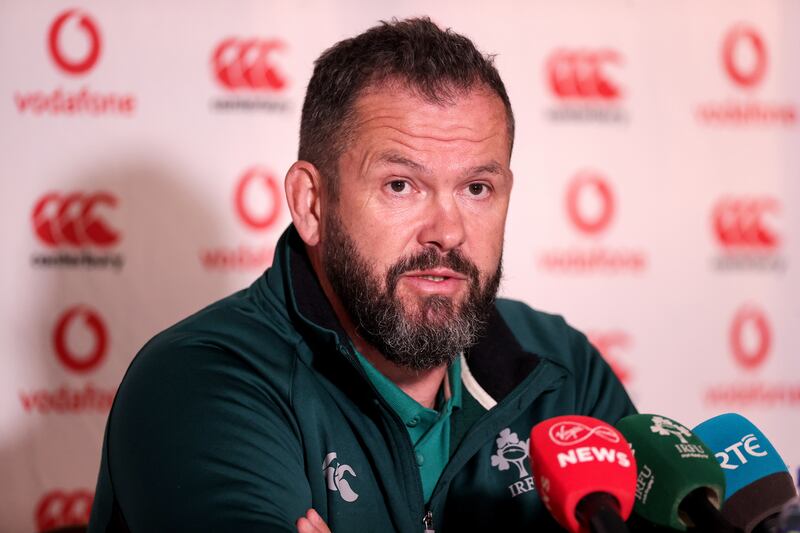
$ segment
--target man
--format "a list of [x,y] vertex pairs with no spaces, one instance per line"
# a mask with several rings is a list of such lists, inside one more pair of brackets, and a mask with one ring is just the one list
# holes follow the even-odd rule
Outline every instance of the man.
[[153,338],[136,357],[122,383],[109,419],[90,531],[251,531],[381,531],[545,529],[556,528],[535,492],[527,458],[527,436],[534,423],[561,414],[585,414],[613,422],[635,410],[621,385],[587,340],[558,317],[537,312],[518,302],[494,299],[500,279],[504,227],[513,179],[509,166],[514,129],[510,102],[496,69],[465,37],[440,29],[426,18],[379,25],[328,50],[318,59],[302,112],[299,159],[287,173],[285,188],[293,223],[278,242],[273,266],[250,287],[211,306]]

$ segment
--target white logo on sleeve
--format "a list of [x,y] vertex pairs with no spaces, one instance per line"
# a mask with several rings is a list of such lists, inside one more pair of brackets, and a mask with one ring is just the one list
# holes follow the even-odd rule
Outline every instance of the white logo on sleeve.
[[344,501],[351,503],[357,500],[359,496],[351,487],[348,481],[343,477],[348,473],[354,477],[358,477],[350,465],[339,463],[336,452],[331,452],[326,455],[322,465],[322,470],[326,477],[328,490],[338,492]]

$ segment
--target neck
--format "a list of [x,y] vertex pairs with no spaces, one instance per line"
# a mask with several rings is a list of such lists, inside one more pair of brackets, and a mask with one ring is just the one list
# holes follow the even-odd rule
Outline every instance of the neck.
[[443,365],[429,370],[413,370],[398,365],[388,360],[380,351],[358,334],[356,326],[332,288],[321,266],[316,250],[307,249],[312,265],[326,296],[331,304],[336,315],[357,350],[380,372],[393,382],[405,393],[423,406],[431,409],[435,408],[436,397],[447,373],[447,366]]

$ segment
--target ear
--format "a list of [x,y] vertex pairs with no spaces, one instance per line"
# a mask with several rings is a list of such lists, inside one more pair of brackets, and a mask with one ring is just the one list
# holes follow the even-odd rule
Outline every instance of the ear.
[[320,209],[321,177],[319,172],[314,165],[306,161],[296,161],[287,173],[285,180],[285,192],[293,223],[303,241],[309,246],[316,246],[320,239]]

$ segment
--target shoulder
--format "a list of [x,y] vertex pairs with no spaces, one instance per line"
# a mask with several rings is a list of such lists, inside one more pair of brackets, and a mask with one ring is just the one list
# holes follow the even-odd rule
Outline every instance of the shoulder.
[[568,377],[565,386],[573,393],[576,412],[614,422],[622,416],[636,412],[623,386],[608,364],[584,334],[568,324],[562,316],[538,311],[519,301],[500,299],[497,303],[498,310],[517,340],[525,350],[563,369]]
[[185,425],[202,422],[207,431],[225,427],[234,420],[249,420],[246,426],[266,418],[289,428],[296,426],[292,410],[292,387],[296,364],[296,346],[292,336],[280,319],[255,310],[245,291],[240,291],[205,308],[156,335],[139,352],[130,365],[118,389],[110,416],[113,440],[119,443],[136,435],[136,439],[147,439],[148,432],[178,438],[178,433],[188,433]]
[[[287,526],[311,503],[307,488],[304,484],[300,429],[292,407],[291,393],[295,356],[291,336],[282,331],[281,319],[257,313],[243,291],[209,306],[153,337],[137,355],[121,383],[109,418],[105,446],[109,477],[132,530],[224,530],[224,523],[240,525],[239,529],[251,529],[254,519],[263,520],[268,531],[270,519]],[[223,503],[219,498],[220,486],[239,486]],[[283,493],[276,494],[270,476],[288,481]],[[251,509],[261,509],[264,513],[254,518]]]
[[171,373],[194,375],[198,378],[211,379],[215,377],[250,376],[249,380],[260,378],[278,386],[285,385],[294,364],[296,346],[299,337],[284,314],[264,308],[262,302],[250,296],[246,288],[206,307],[154,336],[138,353],[130,366],[123,383],[135,379],[162,379]]
[[497,299],[497,309],[517,340],[525,350],[535,354],[569,370],[574,371],[591,347],[586,335],[569,325],[561,315],[548,313],[532,308],[523,302],[509,299]]

